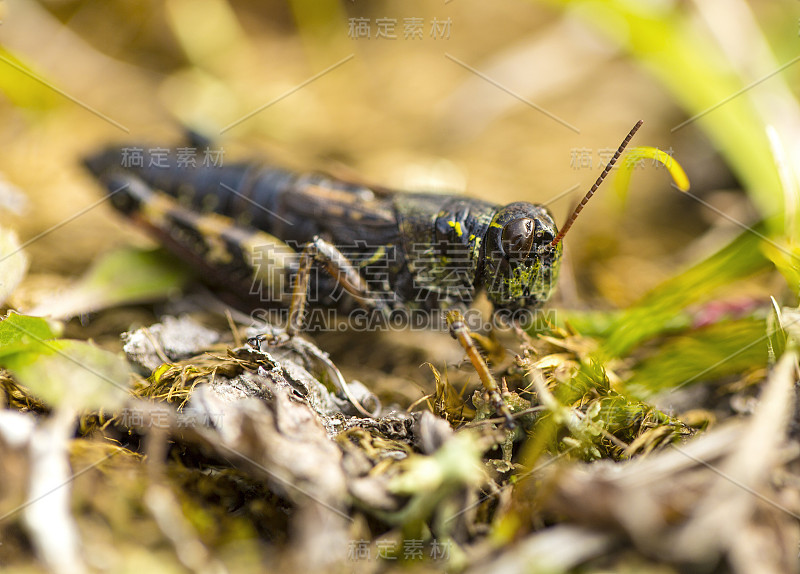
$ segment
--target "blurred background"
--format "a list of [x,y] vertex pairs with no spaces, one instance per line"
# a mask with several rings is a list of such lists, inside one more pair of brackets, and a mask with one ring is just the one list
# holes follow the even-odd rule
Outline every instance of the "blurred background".
[[[571,307],[626,307],[661,281],[729,241],[745,225],[783,213],[782,187],[765,125],[773,125],[786,157],[793,158],[798,141],[796,96],[800,67],[790,65],[798,50],[798,6],[797,2],[560,1],[315,1],[173,0],[161,1],[3,0],[0,30],[0,166],[4,223],[19,230],[23,242],[48,232],[28,246],[32,275],[76,275],[101,253],[125,243],[148,244],[144,236],[126,226],[101,199],[103,192],[81,168],[81,157],[111,142],[149,146],[177,146],[185,126],[202,132],[224,150],[226,163],[256,158],[300,170],[320,170],[393,188],[458,192],[503,203],[519,200],[547,203],[560,224],[598,174],[611,153],[638,118],[646,122],[633,143],[664,149],[685,167],[699,201],[676,191],[666,170],[648,161],[636,169],[624,203],[608,183],[586,210],[566,242],[567,257],[556,304]],[[747,289],[770,289],[760,280]]]

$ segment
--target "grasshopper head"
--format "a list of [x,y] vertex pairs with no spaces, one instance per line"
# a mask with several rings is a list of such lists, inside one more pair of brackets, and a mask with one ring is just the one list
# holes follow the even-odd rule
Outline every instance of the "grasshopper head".
[[557,231],[553,218],[545,207],[525,202],[515,202],[500,209],[493,218],[484,239],[482,282],[487,294],[496,311],[512,312],[519,309],[536,308],[549,299],[555,287],[559,268],[562,249],[561,243],[553,244]]

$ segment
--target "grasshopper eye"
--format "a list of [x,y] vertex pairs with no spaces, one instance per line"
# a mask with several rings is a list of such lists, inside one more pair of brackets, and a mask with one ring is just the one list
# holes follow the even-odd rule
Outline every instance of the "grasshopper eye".
[[510,222],[503,227],[501,242],[502,249],[509,258],[514,259],[523,259],[527,258],[531,251],[533,245],[535,234],[534,235],[535,224],[534,220],[530,218],[519,218]]
[[552,233],[545,230],[541,230],[536,233],[536,239],[538,243],[544,242],[548,242],[548,243],[552,241],[554,237]]

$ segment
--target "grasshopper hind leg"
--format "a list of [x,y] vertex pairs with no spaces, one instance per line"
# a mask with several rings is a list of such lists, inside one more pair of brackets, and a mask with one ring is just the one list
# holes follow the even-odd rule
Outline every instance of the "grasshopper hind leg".
[[272,235],[254,228],[237,224],[233,219],[217,214],[203,214],[182,206],[173,198],[152,187],[136,174],[121,170],[110,172],[103,180],[109,191],[108,200],[115,208],[160,241],[165,247],[196,270],[205,282],[210,285],[221,298],[236,307],[248,311],[266,305],[285,308],[291,301],[282,286],[288,283],[291,275],[297,267],[298,254],[284,243]]

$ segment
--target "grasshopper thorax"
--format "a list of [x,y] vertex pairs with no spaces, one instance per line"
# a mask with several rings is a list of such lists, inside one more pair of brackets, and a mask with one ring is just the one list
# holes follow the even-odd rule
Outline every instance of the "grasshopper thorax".
[[553,247],[552,243],[557,234],[557,229],[551,214],[544,206],[523,202],[515,202],[499,209],[495,214],[487,230],[483,245],[481,278],[483,286],[496,311],[513,311],[526,308],[536,308],[549,298],[556,284],[562,248],[560,243]]

